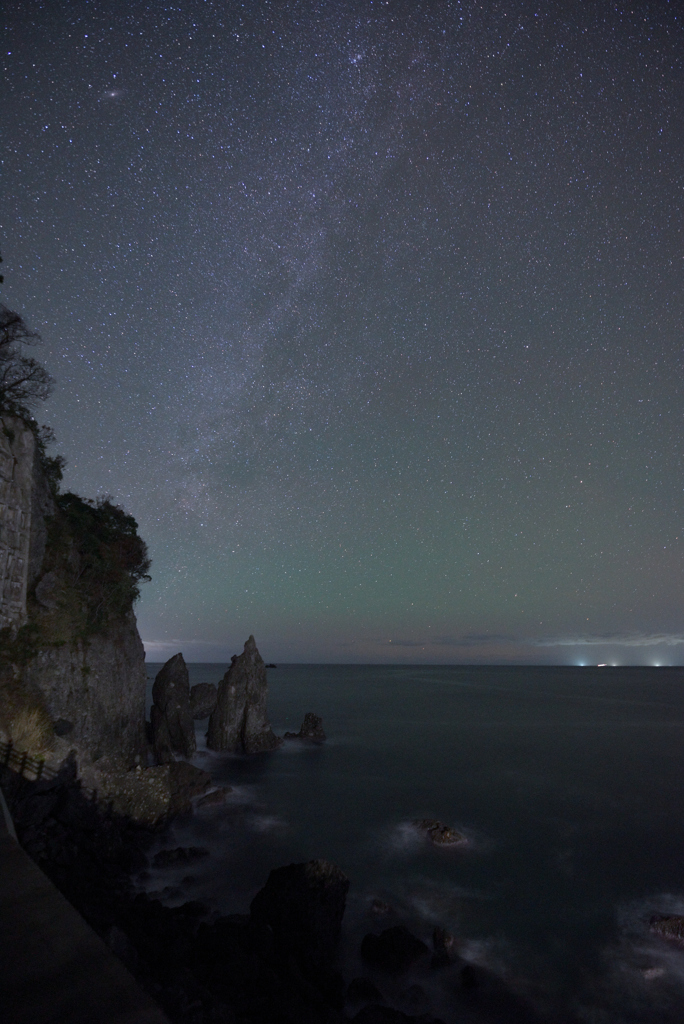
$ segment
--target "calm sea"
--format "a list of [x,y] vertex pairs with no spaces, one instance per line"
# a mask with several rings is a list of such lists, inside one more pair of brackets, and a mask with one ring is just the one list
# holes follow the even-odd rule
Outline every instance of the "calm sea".
[[[197,723],[198,755],[194,762],[234,789],[226,805],[200,810],[189,823],[177,824],[164,845],[202,845],[212,856],[178,871],[155,872],[147,884],[172,903],[204,898],[222,912],[244,912],[273,867],[320,856],[338,864],[351,879],[341,957],[346,978],[362,973],[357,951],[363,933],[403,922],[428,943],[435,924],[456,934],[463,957],[489,968],[553,1018],[604,1024],[684,1020],[684,952],[649,934],[649,917],[656,913],[684,913],[684,669],[439,667],[285,665],[269,671],[269,715],[274,731],[297,730],[306,711],[322,715],[328,739],[321,747],[289,742],[272,754],[241,758],[206,751],[204,723]],[[426,974],[386,985],[386,996],[400,1007],[412,980],[421,984],[434,1011],[450,1024],[466,1019],[455,1009],[448,981]],[[410,825],[418,817],[435,817],[465,833],[467,846],[443,850],[430,845]],[[220,680],[225,665],[190,665],[191,683]],[[373,919],[368,908],[375,897],[394,908],[383,920]],[[150,681],[160,666],[148,665]]]

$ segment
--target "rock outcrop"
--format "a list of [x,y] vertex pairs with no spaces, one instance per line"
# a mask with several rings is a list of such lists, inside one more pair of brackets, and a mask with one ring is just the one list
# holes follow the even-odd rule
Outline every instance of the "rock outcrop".
[[211,784],[211,775],[181,760],[144,769],[140,768],[125,772],[107,772],[94,775],[86,773],[86,779],[89,785],[98,787],[98,798],[118,815],[149,828],[158,828],[164,825],[175,815],[187,813],[192,809],[192,799],[205,793]]
[[219,686],[217,704],[210,718],[207,736],[207,746],[212,749],[243,753],[253,753],[275,749],[282,741],[272,731],[266,715],[267,682],[265,665],[256,646],[254,637],[250,635],[240,656],[233,656],[232,662]]
[[433,844],[442,846],[445,845],[462,845],[467,842],[466,837],[451,827],[446,825],[440,821],[435,819],[416,819],[413,823],[414,827],[428,836]]
[[201,683],[193,686],[190,691],[190,703],[191,713],[194,720],[201,720],[210,716],[216,707],[218,696],[218,691],[216,685],[209,683]]
[[361,945],[361,958],[370,965],[386,972],[398,974],[407,971],[410,966],[428,952],[428,947],[405,927],[400,925],[384,930],[379,936],[372,933],[367,934],[364,938]]
[[307,713],[305,717],[298,733],[287,732],[283,735],[285,739],[296,739],[307,740],[315,742],[323,742],[326,738],[322,723],[322,718],[312,713]]
[[151,713],[152,740],[155,757],[160,764],[172,762],[176,754],[188,759],[195,753],[196,743],[190,697],[189,673],[181,652],[167,661],[157,675],[153,685],[153,702]]
[[253,900],[250,908],[252,923],[257,926],[267,926],[271,931],[276,950],[283,956],[294,957],[307,973],[332,966],[341,931],[349,880],[337,866],[324,860],[314,860],[307,863],[294,864],[272,870],[265,886]]

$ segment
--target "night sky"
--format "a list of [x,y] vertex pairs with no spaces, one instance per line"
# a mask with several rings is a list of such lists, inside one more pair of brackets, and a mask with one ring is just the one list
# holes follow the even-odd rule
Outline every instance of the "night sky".
[[683,411],[684,3],[370,1],[366,0],[139,3],[8,1],[4,17],[2,243],[5,301],[44,336],[37,354],[57,380],[55,394],[36,416],[54,427],[68,465],[63,486],[88,496],[109,493],[137,518],[154,563],[136,613],[151,661],[182,650],[189,661],[225,660],[253,632],[265,658],[276,661],[662,663],[684,662]]

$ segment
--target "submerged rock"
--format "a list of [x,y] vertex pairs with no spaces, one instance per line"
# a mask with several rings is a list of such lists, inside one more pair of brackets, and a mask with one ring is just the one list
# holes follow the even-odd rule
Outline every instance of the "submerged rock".
[[194,720],[201,720],[210,716],[216,707],[218,695],[217,687],[213,684],[209,683],[201,683],[193,686],[190,690],[190,697],[191,715]]
[[223,750],[239,753],[252,753],[271,750],[279,746],[282,740],[273,733],[266,716],[267,683],[265,666],[257,648],[254,637],[250,636],[246,642],[241,656],[233,656],[232,662],[219,686],[217,704],[210,717],[207,735],[207,745],[210,749]]
[[151,722],[154,752],[157,760],[160,764],[171,762],[176,754],[188,759],[195,753],[196,747],[193,719],[190,703],[189,673],[181,652],[168,660],[157,675],[153,685],[153,705],[151,709]]
[[178,847],[174,849],[168,849],[162,850],[155,854],[152,861],[153,867],[158,868],[174,867],[180,864],[183,865],[191,863],[209,855],[209,850],[203,847]]
[[289,739],[299,739],[320,742],[326,739],[322,724],[322,718],[312,713],[307,713],[304,718],[302,725],[298,733],[288,732],[284,733],[284,738]]

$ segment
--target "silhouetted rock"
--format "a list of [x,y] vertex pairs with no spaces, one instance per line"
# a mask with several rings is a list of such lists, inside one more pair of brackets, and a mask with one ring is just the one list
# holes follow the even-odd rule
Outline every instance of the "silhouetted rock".
[[219,686],[217,705],[210,718],[207,736],[207,745],[210,749],[244,753],[251,753],[272,750],[283,741],[274,735],[266,716],[267,683],[265,666],[256,646],[254,636],[249,636],[241,656],[233,656],[232,662]]
[[194,720],[199,720],[204,719],[210,716],[216,707],[218,695],[218,689],[214,684],[208,683],[201,683],[193,686],[190,690],[190,695],[191,715]]
[[173,761],[168,763],[144,769],[140,768],[125,772],[103,772],[98,775],[98,790],[100,799],[110,804],[115,812],[148,827],[156,828],[162,825],[175,815],[189,812],[192,808],[192,800],[206,791],[211,784],[211,775],[183,761]]
[[372,966],[391,973],[403,973],[416,961],[428,951],[428,947],[403,926],[396,926],[385,930],[379,936],[370,933],[365,936],[361,945],[361,956],[363,960]]
[[290,739],[296,739],[309,740],[317,742],[325,741],[326,737],[322,725],[322,718],[312,713],[307,713],[304,719],[301,727],[298,733],[286,732],[283,738]]
[[154,752],[157,761],[161,764],[173,761],[176,753],[187,759],[194,754],[196,747],[193,719],[190,704],[190,694],[188,670],[181,652],[168,660],[157,675],[153,685],[153,705],[151,709],[151,720]]
[[213,790],[200,797],[196,802],[196,808],[207,806],[217,805],[225,803],[225,798],[227,793],[232,792],[232,787],[228,786],[224,786]]

